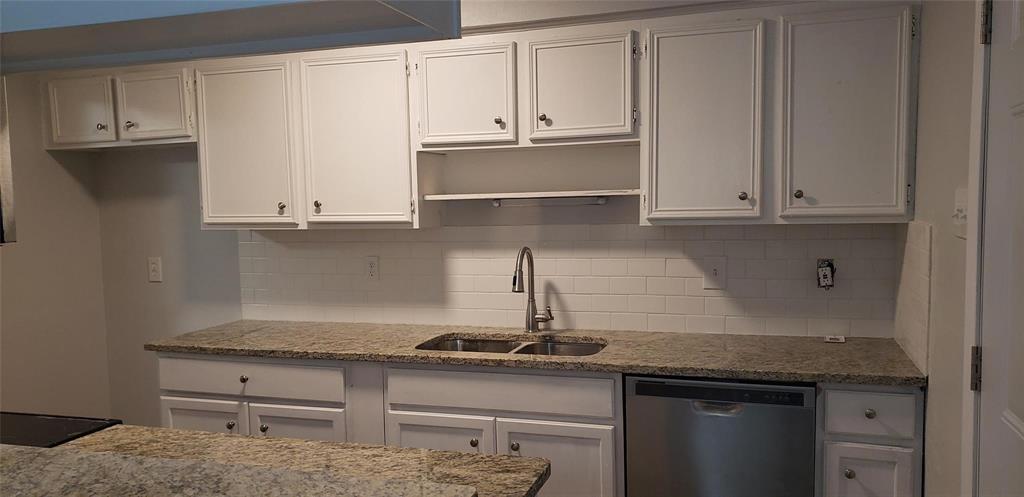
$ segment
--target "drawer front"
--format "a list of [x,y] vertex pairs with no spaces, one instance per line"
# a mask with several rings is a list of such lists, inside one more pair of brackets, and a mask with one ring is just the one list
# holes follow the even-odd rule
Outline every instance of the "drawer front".
[[829,442],[825,444],[825,497],[913,497],[915,475],[913,469],[914,454],[912,449],[861,444]]
[[913,439],[915,434],[916,420],[916,398],[913,394],[826,390],[825,406],[826,430],[831,434],[876,436],[900,439]]
[[164,390],[262,397],[343,403],[345,399],[344,369],[338,368],[315,367],[279,364],[174,358],[159,358],[160,388]]
[[401,369],[387,369],[387,390],[388,402],[392,405],[445,407],[575,416],[587,416],[607,418],[614,418],[615,382],[610,378],[581,378],[553,376]]

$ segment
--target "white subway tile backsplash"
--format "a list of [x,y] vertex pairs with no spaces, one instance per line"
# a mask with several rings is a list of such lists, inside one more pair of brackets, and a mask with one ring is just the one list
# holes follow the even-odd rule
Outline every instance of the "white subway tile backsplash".
[[[525,295],[511,293],[515,253],[524,244],[534,249],[538,305],[550,305],[556,313],[552,328],[619,329],[711,333],[892,336],[896,317],[895,292],[898,276],[899,229],[882,225],[645,226],[616,224],[608,225],[572,225],[447,227],[417,230],[239,231],[239,256],[244,318],[522,326]],[[705,257],[726,257],[726,289],[704,291]],[[828,293],[815,287],[815,266],[818,256],[837,260],[837,286]],[[904,266],[908,300],[927,293],[927,278],[914,277],[926,263],[910,256]],[[380,257],[380,281],[368,280],[365,275],[366,256]],[[904,320],[915,323],[923,319],[905,311]],[[909,243],[906,250],[927,251]]]

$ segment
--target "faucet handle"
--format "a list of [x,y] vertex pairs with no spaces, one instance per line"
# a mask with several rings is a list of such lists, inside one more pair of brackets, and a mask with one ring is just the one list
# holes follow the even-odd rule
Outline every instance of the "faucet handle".
[[550,306],[546,306],[544,312],[538,313],[535,317],[536,322],[546,322],[554,320],[553,314]]

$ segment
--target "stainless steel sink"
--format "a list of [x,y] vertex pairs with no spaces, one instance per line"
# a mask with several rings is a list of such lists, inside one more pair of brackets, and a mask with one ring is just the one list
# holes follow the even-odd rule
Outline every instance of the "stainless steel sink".
[[417,346],[416,348],[422,350],[473,352],[504,353],[510,352],[521,345],[523,342],[497,339],[453,338],[444,338],[439,340],[432,339]]
[[601,343],[561,342],[545,341],[547,342],[539,342],[529,343],[516,350],[515,354],[549,355],[554,356],[586,356],[595,354],[603,349],[605,345]]

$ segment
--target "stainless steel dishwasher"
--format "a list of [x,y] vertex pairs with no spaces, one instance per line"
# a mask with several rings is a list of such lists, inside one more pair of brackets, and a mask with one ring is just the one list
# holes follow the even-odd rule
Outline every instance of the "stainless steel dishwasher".
[[813,497],[815,485],[815,391],[813,387],[727,383],[626,376],[625,388],[626,485],[628,497]]

